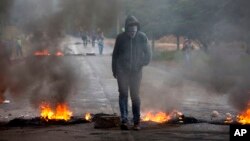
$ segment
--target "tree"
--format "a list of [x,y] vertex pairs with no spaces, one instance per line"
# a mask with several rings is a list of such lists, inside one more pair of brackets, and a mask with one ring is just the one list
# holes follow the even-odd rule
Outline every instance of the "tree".
[[250,2],[246,0],[233,1],[233,0],[190,0],[133,0],[128,0],[125,8],[127,14],[133,14],[139,17],[142,21],[144,30],[149,33],[153,37],[157,39],[163,36],[167,35],[172,34],[178,37],[181,36],[185,36],[190,38],[199,42],[206,51],[207,47],[213,42],[232,40],[242,40],[246,42],[250,42],[249,33],[249,10]]
[[9,22],[9,13],[10,15],[9,11],[10,7],[13,2],[13,0],[1,0],[0,3],[0,33],[1,35],[4,28]]

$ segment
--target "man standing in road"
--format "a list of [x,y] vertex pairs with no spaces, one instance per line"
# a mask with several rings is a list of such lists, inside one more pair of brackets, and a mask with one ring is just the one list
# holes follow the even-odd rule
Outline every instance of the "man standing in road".
[[113,51],[112,60],[112,66],[113,76],[117,79],[119,91],[119,103],[121,118],[121,130],[128,130],[128,91],[130,93],[132,104],[133,119],[134,125],[133,130],[140,130],[140,103],[139,90],[141,82],[142,74],[142,70],[143,66],[145,66],[149,64],[151,57],[151,50],[149,46],[148,41],[146,34],[140,31],[140,25],[137,19],[133,16],[128,16],[125,23],[125,31],[117,36],[115,46]]

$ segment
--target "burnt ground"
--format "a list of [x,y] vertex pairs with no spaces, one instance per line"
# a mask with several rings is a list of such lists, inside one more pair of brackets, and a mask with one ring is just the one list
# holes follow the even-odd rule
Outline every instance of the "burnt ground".
[[[154,126],[142,125],[142,131],[136,131],[131,130],[127,131],[122,131],[118,128],[104,129],[94,129],[93,123],[82,123],[84,124],[43,126],[17,127],[12,127],[0,126],[0,141],[9,141],[16,140],[28,141],[45,140],[70,140],[107,141],[117,141],[162,140],[169,140],[173,141],[178,140],[225,140],[225,141],[229,140],[229,125],[218,125],[206,123],[186,124],[178,124],[159,126]],[[80,82],[76,89],[68,101],[69,105],[75,116],[83,116],[84,112],[99,113],[106,113],[108,114],[119,113],[118,102],[118,94],[116,80],[113,78],[111,70],[111,57],[112,47],[106,47],[102,56],[98,55],[92,56],[81,55],[77,56],[67,56],[74,64],[79,73]],[[179,111],[183,112],[185,115],[208,121],[211,121],[211,111],[216,110],[221,114],[217,119],[224,118],[225,113],[229,112],[235,115],[235,111],[227,103],[227,96],[211,96],[203,95],[204,91],[201,89],[186,81],[182,83],[186,86],[179,92],[185,93],[180,96],[180,101],[176,102]],[[39,112],[38,109],[34,109],[29,103],[29,97],[20,99],[14,98],[7,92],[6,95],[10,102],[9,104],[4,104],[0,105],[0,122],[7,122],[17,117],[30,118],[39,116]],[[166,64],[166,69],[164,68],[165,64],[160,67],[156,67],[160,64],[155,65],[152,63],[151,65],[145,68],[144,75],[147,85],[151,82],[158,86],[158,84],[153,81],[149,81],[153,78],[161,82],[161,79],[169,79],[161,76],[167,76],[173,73]],[[73,44],[76,42],[81,40],[77,39],[72,39],[69,43],[73,53],[82,54],[97,52],[97,47],[93,49],[89,45],[86,49],[80,44]],[[150,99],[145,100],[146,96],[142,95],[142,110],[149,106],[148,104],[143,104],[144,100],[148,102]]]

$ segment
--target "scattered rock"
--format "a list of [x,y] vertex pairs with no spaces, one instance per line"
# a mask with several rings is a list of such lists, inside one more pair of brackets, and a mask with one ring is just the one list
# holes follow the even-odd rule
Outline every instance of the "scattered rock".
[[218,111],[214,110],[213,112],[212,110],[211,116],[211,120],[214,118],[218,118],[220,115]]
[[119,116],[118,116],[114,114],[115,115],[100,114],[96,114],[93,119],[94,123],[94,128],[109,128],[118,127],[120,123],[120,119]]

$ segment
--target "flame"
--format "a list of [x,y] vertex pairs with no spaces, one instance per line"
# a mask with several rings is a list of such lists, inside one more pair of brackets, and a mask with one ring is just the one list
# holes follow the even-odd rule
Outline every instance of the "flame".
[[48,50],[46,49],[41,51],[37,51],[33,54],[36,56],[50,56],[50,54]]
[[58,56],[64,56],[64,55],[61,51],[57,51],[55,55]]
[[160,112],[156,112],[154,115],[153,112],[148,112],[143,116],[142,117],[142,121],[151,121],[155,122],[160,123],[168,122],[170,120],[174,118],[174,119],[178,119],[180,121],[178,122],[183,122],[183,114],[180,112],[176,110],[174,110],[170,113]]
[[145,114],[146,115],[142,117],[142,121],[151,121],[159,123],[163,123],[169,121],[171,118],[169,114],[168,116],[168,114],[163,112],[159,112],[155,114],[151,113],[153,112],[149,112]]
[[92,119],[92,117],[90,113],[87,113],[85,114],[85,118],[87,121],[91,121]]
[[245,124],[250,124],[250,101],[248,104],[248,108],[240,114],[238,115],[237,116],[237,121],[240,123],[244,125]]
[[[49,49],[47,49],[43,50],[34,52],[34,55],[37,56],[50,56],[51,55],[48,50]],[[58,56],[64,56],[63,52],[59,51],[58,51],[53,55]]]
[[50,104],[46,103],[42,103],[40,107],[41,113],[41,118],[47,121],[52,120],[63,120],[67,121],[71,119],[72,113],[69,109],[67,105],[68,104],[57,104],[55,111],[54,112],[50,106]]

